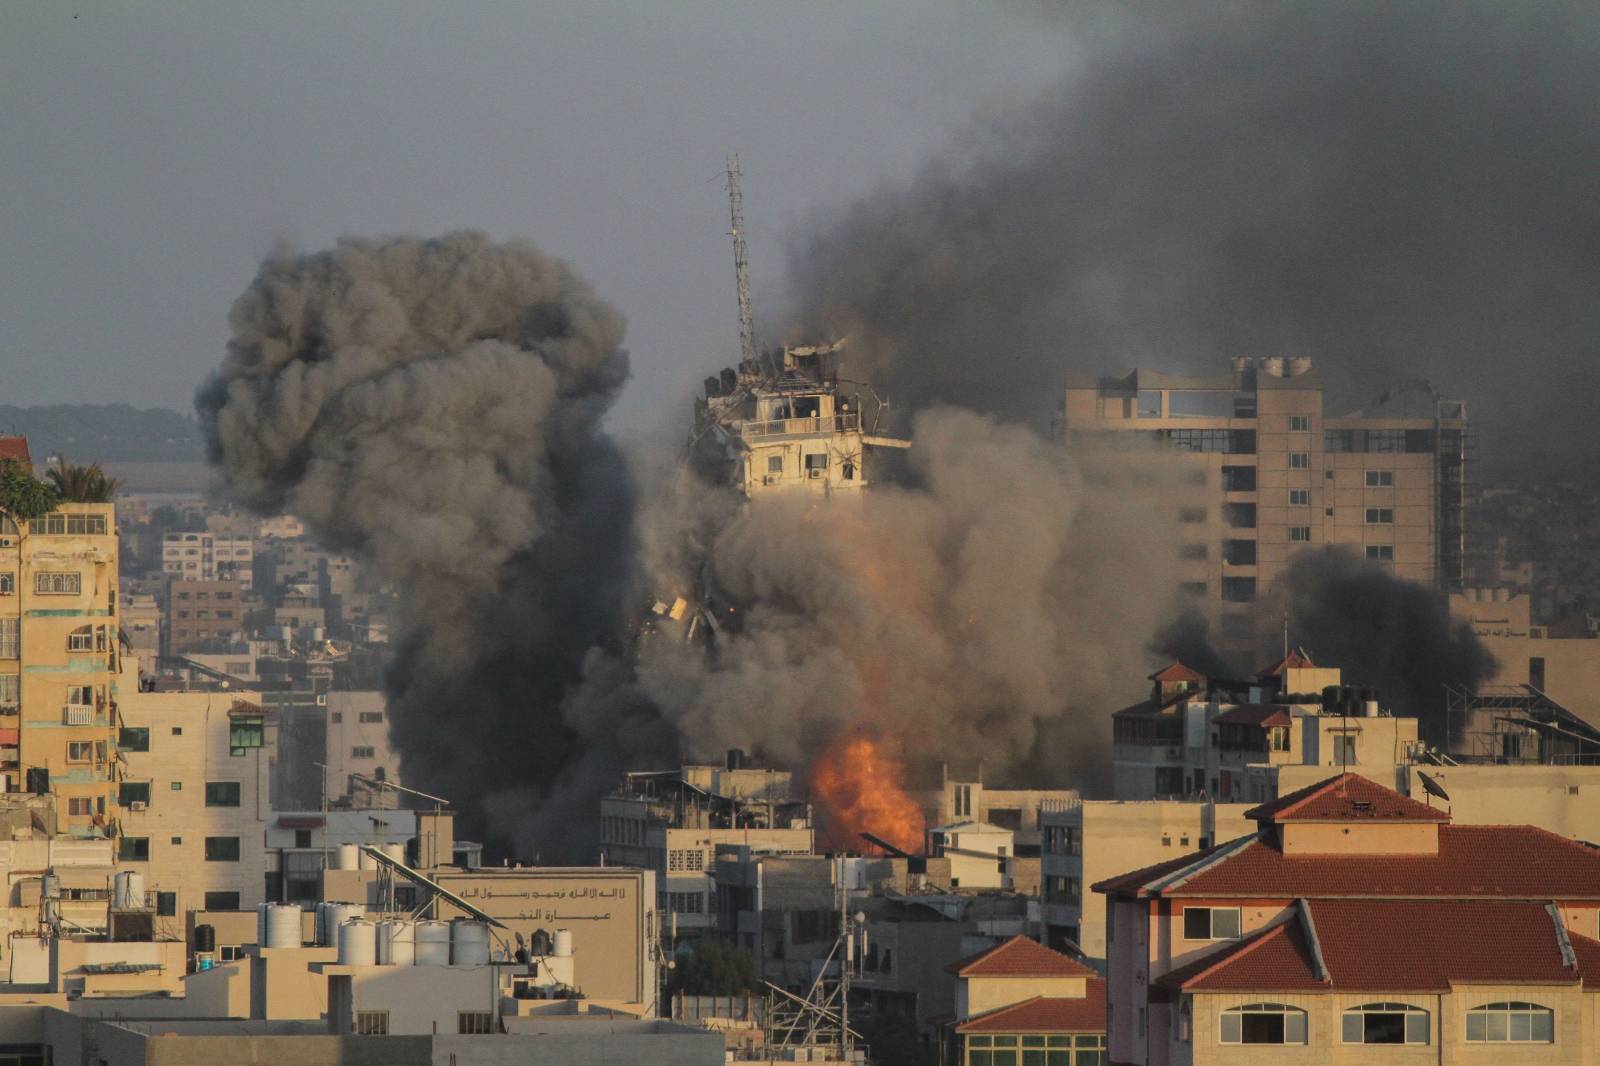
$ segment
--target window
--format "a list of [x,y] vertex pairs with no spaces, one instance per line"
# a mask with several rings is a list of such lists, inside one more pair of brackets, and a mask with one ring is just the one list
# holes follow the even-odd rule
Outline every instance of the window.
[[1240,908],[1184,907],[1183,911],[1184,935],[1185,940],[1209,940],[1237,938],[1240,934]]
[[86,797],[71,797],[68,801],[68,810],[69,816],[78,817],[87,817],[94,815],[94,807],[92,798]]
[[1529,677],[1528,684],[1533,688],[1542,691],[1546,688],[1546,661],[1544,656],[1529,657],[1528,673]]
[[159,891],[156,894],[156,912],[158,916],[176,916],[177,892]]
[[355,759],[370,759],[375,758],[375,746],[353,746],[351,750],[351,757]]
[[1310,428],[1310,418],[1306,415],[1291,415],[1288,420],[1289,424],[1288,427],[1290,432],[1309,432]]
[[148,805],[150,801],[151,791],[150,782],[132,782],[124,781],[119,785],[118,796],[119,805],[126,807],[134,803],[140,803]]
[[1256,1003],[1224,1010],[1220,1017],[1220,1041],[1225,1044],[1306,1044],[1307,1016],[1304,1011],[1288,1005],[1272,1003]]
[[1172,391],[1167,395],[1168,416],[1175,418],[1193,417],[1225,419],[1234,416],[1235,398],[1231,391],[1194,390],[1190,391]]
[[1389,508],[1368,508],[1365,512],[1365,523],[1370,524],[1393,524],[1393,510]]
[[1365,474],[1365,483],[1367,487],[1392,487],[1394,483],[1392,471],[1367,470]]
[[298,829],[294,831],[295,833],[295,847],[305,849],[313,848],[312,837],[312,831],[308,829]]
[[372,724],[381,723],[385,720],[383,712],[360,712],[359,717],[360,723],[367,724]]
[[67,761],[72,762],[91,762],[93,758],[93,742],[69,742],[67,746]]
[[229,740],[230,744],[230,756],[243,756],[249,749],[262,747],[264,742],[263,718],[258,717],[235,717],[230,720]]
[[767,466],[767,472],[770,474],[782,474],[783,470],[783,458],[780,454],[768,457]]
[[1162,395],[1160,390],[1139,390],[1136,399],[1137,418],[1158,418],[1162,416]]
[[1407,1004],[1385,1002],[1365,1004],[1346,1011],[1343,1016],[1342,1039],[1345,1044],[1408,1044],[1425,1045],[1429,1043],[1429,1015],[1421,1009]]
[[1311,539],[1311,527],[1307,526],[1291,526],[1288,531],[1290,542],[1309,542]]
[[19,658],[20,652],[20,618],[0,618],[0,658],[13,659]]
[[1255,504],[1230,502],[1225,504],[1223,508],[1223,517],[1226,524],[1233,528],[1254,529],[1257,525],[1257,509]]
[[1532,1003],[1513,1001],[1487,1004],[1467,1011],[1466,1040],[1470,1042],[1504,1042],[1553,1043],[1553,1012],[1549,1009]]
[[121,836],[118,842],[118,855],[119,861],[149,861],[150,857],[149,837],[139,837]]
[[20,708],[20,674],[0,674],[0,708],[14,712]]
[[240,909],[240,893],[236,891],[205,892],[203,903],[204,909],[210,911],[236,911]]
[[689,872],[702,871],[704,867],[704,850],[697,849],[673,849],[668,852],[668,859],[667,868],[668,872]]
[[1368,545],[1365,549],[1366,558],[1373,560],[1386,561],[1392,561],[1394,557],[1394,550],[1392,545]]
[[1289,498],[1288,501],[1290,506],[1309,506],[1310,502],[1310,494],[1308,489],[1291,489],[1288,494]]
[[227,861],[237,862],[240,858],[240,837],[206,837],[204,846],[205,860],[214,862]]
[[68,686],[66,692],[66,702],[71,705],[82,706],[93,706],[95,701],[94,686],[81,685],[83,686]]
[[1223,577],[1221,586],[1222,600],[1230,602],[1250,602],[1255,599],[1256,591],[1256,580],[1252,577]]
[[1309,469],[1310,464],[1309,459],[1309,453],[1303,452],[1294,452],[1289,454],[1289,469]]
[[1229,565],[1240,566],[1251,566],[1257,564],[1257,541],[1245,539],[1231,539],[1223,542],[1223,561]]
[[75,572],[40,572],[35,575],[35,593],[41,595],[77,595],[81,593],[81,575]]
[[330,713],[330,721],[334,724],[342,724],[342,712],[335,711]]
[[1333,735],[1333,753],[1335,765],[1343,766],[1357,765],[1356,750],[1356,738],[1353,734],[1345,733]]
[[15,592],[15,574],[11,572],[0,572],[0,595],[13,595]]
[[1286,726],[1275,726],[1268,729],[1270,750],[1284,752],[1290,751],[1290,743],[1291,729]]
[[1174,449],[1189,452],[1235,454],[1254,454],[1256,450],[1256,433],[1252,430],[1202,429],[1172,429],[1164,432],[1165,438]]
[[1187,560],[1205,560],[1208,555],[1208,546],[1200,542],[1181,545],[1179,549],[1179,558]]
[[56,512],[30,520],[30,533],[52,535],[104,535],[107,531],[107,523],[105,515],[81,514],[65,514]]
[[95,650],[92,626],[84,626],[74,630],[68,635],[67,650],[70,652]]
[[824,453],[809,453],[804,456],[805,468],[809,474],[825,471],[828,465],[828,455]]
[[1202,507],[1185,507],[1180,509],[1179,514],[1179,518],[1181,522],[1190,524],[1204,522],[1206,518],[1206,509]]
[[493,1014],[489,1012],[464,1012],[458,1012],[458,1033],[465,1035],[486,1035],[493,1033]]
[[170,791],[181,791],[183,786],[181,781],[172,781],[170,784]]
[[236,781],[222,781],[220,782],[207,782],[205,788],[205,805],[209,807],[239,807],[241,802],[241,783]]
[[1253,466],[1223,466],[1222,471],[1222,479],[1224,492],[1252,492],[1257,490],[1257,468]]

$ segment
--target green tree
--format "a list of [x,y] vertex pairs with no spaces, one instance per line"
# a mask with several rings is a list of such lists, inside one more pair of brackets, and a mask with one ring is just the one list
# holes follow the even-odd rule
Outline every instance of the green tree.
[[87,503],[109,503],[120,486],[119,480],[107,476],[98,462],[85,465],[71,463],[64,458],[58,464],[48,470],[47,475],[51,485],[64,501]]
[[59,501],[59,494],[53,487],[35,478],[25,465],[15,460],[7,459],[0,462],[0,509],[20,525],[55,509]]
[[754,960],[749,952],[734,942],[707,936],[699,941],[691,953],[678,959],[668,978],[668,996],[677,994],[730,996],[753,991],[758,987]]

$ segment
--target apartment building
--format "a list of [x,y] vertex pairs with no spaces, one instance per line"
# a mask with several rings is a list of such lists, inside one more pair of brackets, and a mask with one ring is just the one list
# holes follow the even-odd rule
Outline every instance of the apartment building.
[[118,549],[114,505],[107,503],[64,503],[56,510],[21,524],[0,513],[0,773],[7,791],[54,794],[59,831],[71,836],[108,836],[114,831],[117,782],[116,749],[118,643]]
[[954,767],[942,762],[937,768],[937,778],[927,781],[929,788],[913,788],[910,793],[923,812],[925,824],[933,827],[964,821],[976,821],[1011,831],[1015,837],[1012,854],[1035,855],[1040,842],[1039,811],[1044,803],[1077,803],[1078,792],[1068,789],[1020,788],[986,782],[982,762]]
[[946,968],[956,979],[956,1008],[943,1037],[942,1061],[960,1066],[995,1066],[999,1064],[1036,1063],[1051,1066],[1104,1066],[1106,1059],[1106,984],[1089,966],[1019,935]]
[[1104,967],[1106,952],[1106,900],[1103,894],[1089,887],[1131,867],[1141,867],[1248,834],[1254,826],[1245,816],[1249,803],[1219,803],[1204,799],[1166,800],[1100,801],[1047,805],[1040,814],[1043,837],[1041,909],[1044,943],[1052,949],[1080,954],[1096,966]]
[[276,737],[256,693],[247,691],[145,692],[135,683],[137,669],[131,659],[122,679],[121,722],[117,752],[123,765],[118,798],[122,813],[117,855],[119,868],[140,872],[153,899],[157,924],[167,923],[181,936],[184,916],[190,910],[236,910],[264,903],[268,870],[263,831],[273,814],[270,804],[271,765]]
[[1064,394],[1063,427],[1068,439],[1132,433],[1185,455],[1211,502],[1183,508],[1178,517],[1188,531],[1181,553],[1185,588],[1211,603],[1224,639],[1234,646],[1252,647],[1255,620],[1248,604],[1270,587],[1297,551],[1327,545],[1345,545],[1404,578],[1447,589],[1462,584],[1466,415],[1464,404],[1441,399],[1424,386],[1392,390],[1371,407],[1336,417],[1325,412],[1322,386],[1309,358],[1235,359],[1229,374],[1190,378],[1138,368],[1123,376],[1070,381]]
[[1421,749],[1417,719],[1383,709],[1375,691],[1343,686],[1338,668],[1318,667],[1303,649],[1296,649],[1249,681],[1208,678],[1178,661],[1149,676],[1152,686],[1147,699],[1113,713],[1114,798],[1128,800],[1206,797],[1221,802],[1261,802],[1342,769],[1364,774],[1389,787],[1399,783],[1402,769]]
[[398,807],[398,792],[370,785],[369,781],[400,783],[398,754],[390,746],[386,696],[383,692],[330,690],[325,695],[327,739],[325,745],[328,801],[335,804],[350,804],[363,807]]
[[243,585],[236,580],[169,580],[166,592],[165,626],[162,635],[166,655],[175,656],[221,642],[235,641],[244,631]]
[[1594,1014],[1600,973],[1600,851],[1527,825],[1456,825],[1446,814],[1357,775],[1341,774],[1248,811],[1257,832],[1095,884],[1108,898],[1108,1009],[1110,1061],[1158,1065],[1238,1062],[1248,1057],[1292,1063],[1394,1061],[1591,1063],[1595,1054]]
[[743,766],[743,754],[731,751],[725,766],[686,766],[677,771],[628,774],[617,791],[601,800],[601,852],[603,861],[654,870],[661,893],[659,908],[680,937],[692,937],[717,928],[717,895],[713,872],[718,846],[747,845],[770,854],[808,855],[814,850],[814,833],[809,805],[792,795],[792,776],[787,772]]
[[1600,729],[1600,637],[1586,628],[1577,631],[1532,624],[1532,597],[1526,593],[1500,588],[1464,588],[1450,597],[1451,614],[1468,622],[1479,640],[1494,654],[1498,668],[1488,685],[1529,686]]
[[162,546],[162,570],[176,580],[200,582],[237,581],[241,590],[250,590],[253,584],[254,539],[247,535],[204,531],[200,532],[169,532],[164,535]]

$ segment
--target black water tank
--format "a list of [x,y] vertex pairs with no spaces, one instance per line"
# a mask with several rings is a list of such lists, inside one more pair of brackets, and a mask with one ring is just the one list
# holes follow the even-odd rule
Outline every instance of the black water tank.
[[1336,712],[1340,704],[1340,686],[1334,685],[1324,686],[1322,693],[1322,707],[1324,712],[1331,714]]
[[215,931],[213,926],[209,924],[199,924],[194,927],[193,936],[193,950],[197,953],[210,953],[215,951]]
[[737,386],[738,378],[734,370],[730,368],[725,368],[720,372],[722,392],[725,395],[731,395],[735,390]]
[[35,795],[43,795],[50,792],[50,776],[47,768],[34,767],[28,769],[26,773],[26,791]]
[[718,378],[714,376],[709,376],[704,379],[705,398],[717,398],[720,394],[720,383]]

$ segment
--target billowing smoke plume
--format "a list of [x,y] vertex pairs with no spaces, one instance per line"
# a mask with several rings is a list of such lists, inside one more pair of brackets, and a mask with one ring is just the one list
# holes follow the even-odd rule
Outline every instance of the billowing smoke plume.
[[1052,4],[1040,31],[1061,33],[1066,76],[1033,106],[990,112],[915,179],[797,231],[791,259],[801,336],[850,334],[857,370],[906,409],[937,399],[1045,426],[1053,414],[1065,371],[1119,372],[1134,364],[1187,373],[1215,372],[1233,355],[1310,355],[1352,408],[1400,376],[1425,375],[1447,395],[1469,399],[1487,445],[1526,447],[1531,424],[1569,448],[1596,449],[1589,401],[1600,351],[1600,206],[1586,162],[1600,152],[1600,9],[1591,3],[1357,3]]
[[[801,767],[837,733],[861,727],[888,738],[901,758],[983,759],[1000,774],[1029,764],[1044,782],[1102,783],[1109,723],[1102,711],[1125,687],[1130,663],[1143,663],[1145,641],[1176,598],[1177,511],[1186,483],[1158,454],[1123,452],[1078,457],[1024,429],[965,411],[933,408],[916,416],[908,486],[874,485],[862,499],[765,498],[739,510],[704,545],[718,602],[732,606],[712,656],[695,646],[661,641],[645,646],[638,678],[694,755],[707,757],[729,747],[752,747],[779,765]],[[690,587],[694,573],[660,574],[665,586]],[[1081,723],[1067,739],[1050,726],[1066,717]],[[671,523],[647,535],[677,535]]]
[[529,813],[538,807],[561,772],[593,759],[625,759],[631,741],[656,758],[671,758],[672,736],[644,720],[598,749],[564,723],[558,708],[588,649],[614,641],[631,548],[632,485],[624,462],[598,425],[628,373],[621,317],[568,268],[526,243],[495,244],[479,233],[458,233],[439,239],[342,240],[330,253],[272,255],[231,312],[232,339],[224,365],[196,398],[213,456],[237,499],[261,512],[293,512],[328,546],[361,553],[399,593],[399,638],[389,675],[393,732],[407,783],[453,800],[476,833],[485,812]]

